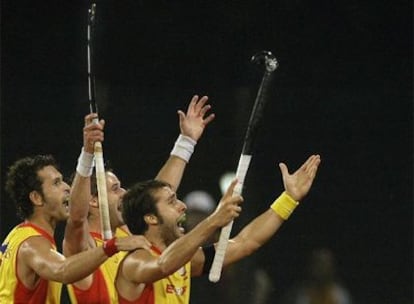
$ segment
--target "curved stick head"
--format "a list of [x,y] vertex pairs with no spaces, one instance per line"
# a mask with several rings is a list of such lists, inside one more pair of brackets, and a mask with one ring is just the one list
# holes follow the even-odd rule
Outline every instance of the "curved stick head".
[[264,63],[266,71],[271,72],[273,72],[278,67],[278,63],[275,57],[270,51],[264,51],[266,50],[259,52],[252,56],[251,61],[253,64],[263,65]]

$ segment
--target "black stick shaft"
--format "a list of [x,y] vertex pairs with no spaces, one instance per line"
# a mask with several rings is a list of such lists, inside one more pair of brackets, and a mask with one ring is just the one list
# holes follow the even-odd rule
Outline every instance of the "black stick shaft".
[[88,11],[88,17],[87,40],[87,51],[88,73],[88,93],[90,108],[90,113],[98,113],[98,109],[96,101],[95,75],[94,68],[94,39],[95,35],[96,13],[96,5],[97,4],[93,3]]
[[[101,229],[102,239],[107,240],[112,238],[112,232],[110,222],[108,202],[106,182],[106,174],[104,165],[103,148],[101,142],[95,142],[94,147],[95,164],[96,174],[99,205]],[[88,12],[87,42],[88,75],[89,103],[91,113],[98,113],[98,109],[96,99],[95,74],[94,71],[94,47],[93,49],[96,18],[96,5],[94,2]],[[99,118],[95,118],[94,123],[99,123]]]
[[259,122],[261,121],[270,85],[272,78],[272,72],[266,71],[262,79],[250,117],[247,130],[245,134],[244,142],[242,150],[242,154],[248,155],[252,154],[255,141],[257,137],[256,135],[259,127]]
[[[268,90],[272,79],[272,73],[277,67],[277,61],[270,52],[264,52],[265,66],[265,71],[255,101],[250,117],[248,127],[246,132],[242,151],[236,172],[237,184],[232,195],[241,195],[242,193],[244,182],[250,163],[259,123],[263,113],[263,109],[266,103]],[[216,250],[215,256],[209,274],[209,280],[212,282],[217,282],[220,278],[225,255],[233,224],[233,220],[231,222],[222,228]]]

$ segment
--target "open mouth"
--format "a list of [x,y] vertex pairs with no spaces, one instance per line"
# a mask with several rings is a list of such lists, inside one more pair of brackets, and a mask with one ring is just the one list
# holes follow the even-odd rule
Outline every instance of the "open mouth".
[[69,197],[67,198],[63,201],[63,204],[67,210],[69,207]]
[[183,226],[186,221],[186,215],[185,213],[181,215],[177,220],[177,225],[180,231],[184,233],[184,231],[185,231]]

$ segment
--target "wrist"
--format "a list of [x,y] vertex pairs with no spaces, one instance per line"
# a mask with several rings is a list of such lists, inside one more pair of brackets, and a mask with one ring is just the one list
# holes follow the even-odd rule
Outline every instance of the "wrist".
[[299,204],[299,202],[295,201],[290,195],[285,192],[283,192],[274,202],[270,207],[275,213],[279,215],[282,219],[287,220]]
[[94,162],[94,154],[89,153],[84,150],[84,148],[82,148],[80,155],[78,159],[76,170],[78,174],[84,177],[89,177],[91,176],[93,172]]
[[197,142],[188,136],[180,134],[178,137],[170,154],[178,157],[182,159],[186,162],[188,163],[194,151],[194,148]]
[[104,242],[103,247],[103,249],[105,253],[108,257],[110,257],[119,252],[119,251],[116,245],[116,237],[113,238]]

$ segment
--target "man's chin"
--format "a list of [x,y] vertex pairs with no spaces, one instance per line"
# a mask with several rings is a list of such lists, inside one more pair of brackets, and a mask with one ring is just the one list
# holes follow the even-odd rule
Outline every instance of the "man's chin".
[[57,220],[61,221],[65,221],[69,219],[69,211],[65,211],[67,212],[62,213],[59,219]]

